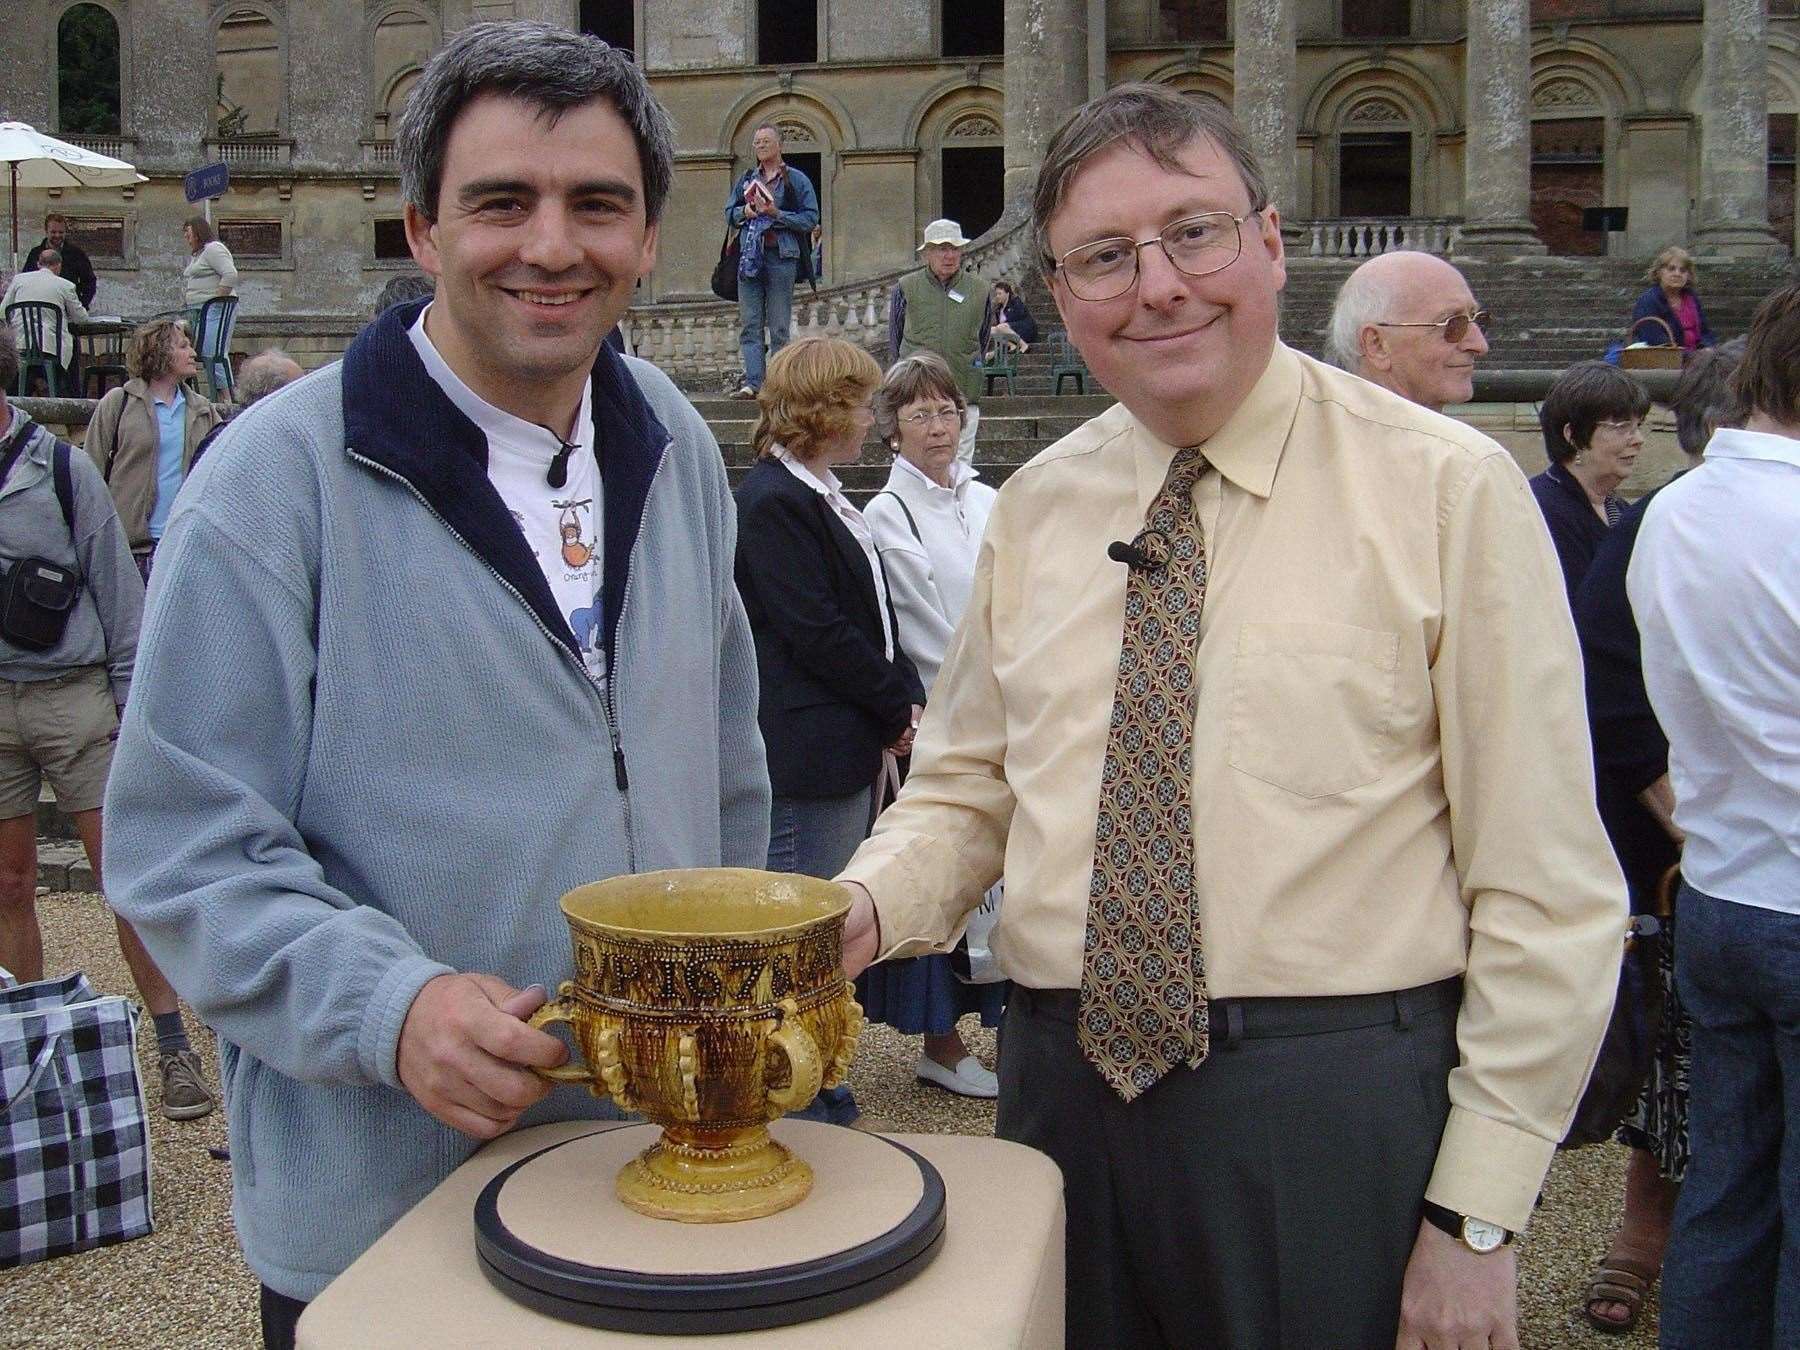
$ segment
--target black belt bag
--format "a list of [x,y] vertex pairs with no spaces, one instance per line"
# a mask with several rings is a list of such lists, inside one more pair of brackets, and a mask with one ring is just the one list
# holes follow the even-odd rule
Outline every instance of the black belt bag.
[[[41,557],[31,556],[0,567],[0,636],[16,647],[32,651],[50,650],[59,644],[82,591],[82,576],[78,571]],[[74,495],[68,443],[58,440],[53,443],[52,460],[53,486],[65,523],[74,539]],[[31,440],[32,425],[26,421],[0,454],[0,486]]]
[[48,651],[59,644],[81,594],[82,580],[78,572],[40,557],[26,557],[6,569],[0,583],[0,635],[14,646],[31,651]]

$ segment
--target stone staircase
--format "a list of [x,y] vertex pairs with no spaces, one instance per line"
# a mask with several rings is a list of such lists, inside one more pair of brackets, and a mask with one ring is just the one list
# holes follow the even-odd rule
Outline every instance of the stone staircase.
[[[1634,300],[1644,287],[1639,260],[1547,258],[1523,261],[1460,264],[1478,301],[1496,315],[1484,371],[1555,372],[1579,360],[1598,358],[1625,326]],[[976,465],[985,481],[997,487],[1019,464],[1112,402],[1090,373],[1084,395],[1052,393],[1052,367],[1072,358],[1048,288],[1033,266],[1030,276],[1018,278],[1025,301],[1040,324],[1040,341],[1020,357],[1012,391],[984,397]],[[1299,257],[1291,260],[1280,325],[1284,341],[1315,356],[1322,355],[1325,329],[1336,292],[1357,261]],[[1712,328],[1724,338],[1744,331],[1759,300],[1793,275],[1793,263],[1787,261],[1714,263],[1701,266],[1701,292]],[[734,484],[751,462],[749,441],[755,405],[707,394],[690,394],[719,439]],[[838,470],[854,500],[862,501],[885,482],[890,456],[887,448],[871,438],[859,462]]]

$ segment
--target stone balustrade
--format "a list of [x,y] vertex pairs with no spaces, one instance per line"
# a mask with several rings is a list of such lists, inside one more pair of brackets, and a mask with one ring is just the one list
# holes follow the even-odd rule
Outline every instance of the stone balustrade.
[[60,138],[88,150],[117,159],[130,161],[136,142],[136,137],[118,135],[67,134]]
[[290,165],[295,144],[292,139],[272,137],[241,137],[243,138],[209,139],[206,143],[209,152],[213,157],[230,165],[252,168],[274,168]]
[[1423,251],[1443,256],[1453,251],[1459,241],[1461,218],[1449,217],[1372,218],[1319,218],[1293,222],[1308,241],[1306,251],[1309,256],[1331,258],[1364,258],[1395,251]]
[[[739,324],[736,304],[716,302],[668,303],[632,309],[627,318],[637,353],[680,381],[703,381],[732,379],[741,369],[738,340]],[[917,264],[846,286],[811,291],[803,285],[795,289],[791,336],[838,336],[876,352],[886,352],[889,297],[891,287]],[[1003,229],[972,245],[965,254],[965,267],[987,278],[1008,277],[1019,283],[1022,268],[1031,262],[1031,233],[1028,223]]]

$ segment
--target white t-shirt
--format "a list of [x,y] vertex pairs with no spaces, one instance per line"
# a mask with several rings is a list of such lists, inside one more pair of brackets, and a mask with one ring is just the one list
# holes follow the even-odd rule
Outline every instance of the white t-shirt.
[[425,331],[426,306],[408,332],[426,370],[453,403],[487,438],[487,475],[522,532],[579,647],[591,676],[600,681],[606,677],[602,638],[602,485],[595,452],[591,383],[585,383],[573,430],[575,450],[568,458],[566,483],[560,488],[549,487],[546,474],[562,443],[552,432],[494,406],[469,389],[442,358]]

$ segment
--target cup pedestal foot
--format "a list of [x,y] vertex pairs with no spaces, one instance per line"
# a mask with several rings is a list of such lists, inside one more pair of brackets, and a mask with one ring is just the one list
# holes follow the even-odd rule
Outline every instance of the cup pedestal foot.
[[624,1205],[645,1216],[694,1223],[732,1222],[772,1215],[800,1202],[812,1188],[812,1168],[771,1137],[765,1125],[735,1131],[693,1135],[666,1130],[656,1143],[632,1160],[618,1174],[615,1191]]

